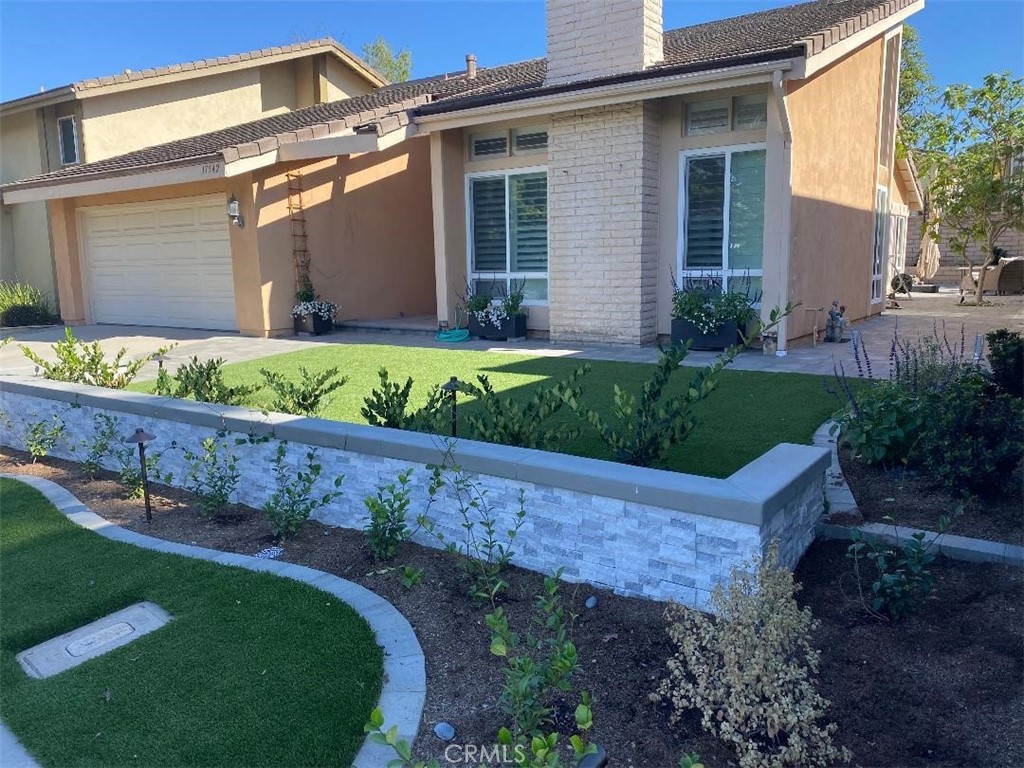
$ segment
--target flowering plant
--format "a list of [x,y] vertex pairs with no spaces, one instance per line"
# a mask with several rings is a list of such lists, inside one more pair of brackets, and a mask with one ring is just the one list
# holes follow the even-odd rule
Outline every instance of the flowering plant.
[[513,283],[510,291],[505,296],[493,297],[483,292],[473,292],[471,287],[467,286],[467,294],[464,300],[465,311],[474,316],[479,323],[500,326],[507,318],[515,316],[526,316],[527,310],[523,307],[524,295],[523,285]]
[[319,315],[323,320],[332,321],[336,318],[338,311],[338,306],[332,302],[316,298],[316,299],[301,301],[294,306],[291,313],[293,317],[301,317],[309,315]]
[[735,291],[723,292],[720,285],[713,281],[694,281],[682,288],[675,286],[672,305],[672,318],[692,322],[702,334],[714,334],[726,322],[735,321],[740,328],[744,328],[758,315],[752,306],[758,301],[758,297],[752,297],[745,291]]

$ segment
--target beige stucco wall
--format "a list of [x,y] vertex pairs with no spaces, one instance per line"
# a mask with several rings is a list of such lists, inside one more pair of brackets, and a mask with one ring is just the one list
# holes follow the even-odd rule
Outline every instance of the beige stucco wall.
[[302,199],[315,289],[324,297],[340,305],[339,319],[378,319],[436,313],[429,148],[429,140],[416,137],[383,151],[302,164],[279,165],[254,174],[255,199],[259,209],[257,225],[265,329],[274,334],[292,328],[291,312],[296,288],[291,221],[289,217],[287,169],[301,173]]
[[[46,206],[44,202],[15,205],[4,205],[0,211],[0,278],[25,280],[38,288],[56,302],[54,271]],[[43,146],[44,135],[38,111],[32,110],[4,117],[0,122],[0,183],[7,182],[39,174],[45,171]]]
[[883,303],[870,304],[871,267],[874,235],[874,205],[877,171],[879,105],[883,44],[879,39],[832,65],[808,80],[789,83],[788,106],[793,135],[790,298],[803,303],[790,320],[790,339],[810,334],[816,322],[821,323],[823,314],[809,310],[829,306],[835,298],[847,306],[847,317],[853,321],[882,310]]
[[326,93],[323,100],[329,102],[365,94],[370,92],[374,89],[365,79],[353,72],[350,68],[334,57],[326,57]]

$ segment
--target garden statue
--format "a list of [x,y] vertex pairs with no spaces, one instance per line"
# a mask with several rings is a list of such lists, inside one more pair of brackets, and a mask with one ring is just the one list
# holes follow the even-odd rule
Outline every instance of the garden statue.
[[828,320],[826,324],[824,341],[829,342],[840,342],[842,339],[843,329],[846,323],[845,312],[845,306],[840,306],[837,300],[832,302],[828,315]]

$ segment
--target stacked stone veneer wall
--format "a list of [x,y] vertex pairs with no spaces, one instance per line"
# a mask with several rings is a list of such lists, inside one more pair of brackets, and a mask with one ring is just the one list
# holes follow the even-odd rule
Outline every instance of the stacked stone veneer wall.
[[656,101],[644,101],[554,114],[549,130],[548,187],[550,333],[552,339],[566,341],[583,340],[641,344],[657,339],[657,315],[660,106]]
[[[703,608],[714,585],[727,579],[731,569],[778,538],[784,564],[793,568],[811,541],[822,506],[828,451],[818,447],[781,444],[726,479],[714,479],[459,439],[451,450],[452,459],[473,475],[500,519],[498,530],[507,530],[517,509],[520,489],[525,492],[527,515],[515,547],[514,563],[546,574],[564,566],[566,578],[608,588],[625,595],[674,600]],[[344,496],[316,515],[325,524],[360,529],[367,523],[363,500],[408,467],[414,469],[412,518],[425,508],[430,463],[439,461],[445,448],[440,437],[360,425],[281,415],[40,380],[0,379],[0,443],[23,450],[27,426],[56,415],[66,424],[66,434],[51,454],[80,461],[93,434],[96,414],[103,413],[116,417],[125,436],[140,426],[157,435],[148,451],[160,454],[160,471],[173,473],[172,485],[182,486],[187,466],[172,442],[197,449],[204,438],[214,437],[240,458],[239,502],[259,509],[275,489],[273,461],[280,440],[287,441],[288,461],[297,465],[314,446],[325,469],[324,490],[337,474],[345,475]],[[454,498],[442,494],[429,513],[446,536],[460,538],[462,522]],[[421,530],[413,537],[420,543],[437,547],[434,539]],[[269,439],[239,446],[234,441],[250,435]]]
[[[940,227],[940,235],[941,239],[938,243],[940,258],[939,269],[931,281],[938,284],[958,285],[960,281],[959,267],[964,263],[962,257],[950,249],[948,242],[952,232],[946,227]],[[922,242],[922,218],[920,214],[910,216],[908,224],[907,262],[908,268],[916,265]],[[999,246],[1007,250],[1010,256],[1024,256],[1024,230],[1010,230],[1002,235],[998,242]],[[980,245],[972,243],[968,246],[966,254],[972,265],[979,265],[985,260]]]

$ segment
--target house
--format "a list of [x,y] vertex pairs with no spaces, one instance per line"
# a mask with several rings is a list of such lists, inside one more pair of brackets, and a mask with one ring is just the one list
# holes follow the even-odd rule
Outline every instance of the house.
[[[366,94],[386,81],[347,49],[329,38],[288,46],[134,72],[129,69],[116,76],[85,80],[0,104],[0,183],[7,183],[53,171],[82,166],[131,151],[229,127],[245,121],[279,114],[307,106]],[[56,298],[55,268],[46,205],[36,202],[4,206],[0,218],[0,278],[23,279]],[[219,233],[226,244],[227,232]]]
[[[246,334],[269,335],[289,332],[296,253],[303,251],[290,232],[304,228],[315,283],[321,294],[342,304],[342,317],[372,319],[428,313],[452,325],[467,285],[483,291],[525,287],[531,332],[557,340],[647,344],[669,333],[673,281],[715,278],[728,288],[761,291],[763,311],[795,301],[802,304],[779,328],[779,352],[823,322],[819,309],[838,299],[853,321],[882,311],[899,220],[912,201],[894,151],[901,24],[924,6],[923,0],[822,0],[663,32],[661,0],[547,0],[547,58],[479,69],[472,55],[461,72],[419,80],[8,184],[2,188],[5,205],[47,200],[57,262],[62,315],[71,323],[109,318],[107,298],[89,286],[106,252],[118,251],[126,274],[138,275],[154,303],[174,271],[174,258],[163,261],[160,282],[145,280],[162,253],[132,251],[130,205],[183,205],[203,194],[239,202],[244,227],[229,227],[236,328]],[[209,328],[196,313],[206,300],[183,307],[174,322]],[[293,216],[301,186],[301,225]]]

